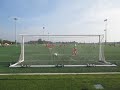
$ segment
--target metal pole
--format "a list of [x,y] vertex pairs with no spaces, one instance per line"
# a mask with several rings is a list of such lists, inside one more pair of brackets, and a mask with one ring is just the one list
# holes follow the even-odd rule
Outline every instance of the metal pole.
[[104,20],[105,24],[105,31],[104,29],[105,33],[105,46],[107,43],[107,26],[108,22],[107,24],[107,19]]
[[48,34],[48,41],[50,41],[49,38],[49,31]]
[[101,36],[99,34],[99,61],[101,61],[101,38],[100,40]]
[[43,27],[43,41],[44,39],[44,31],[45,27]]
[[24,36],[22,36],[22,61],[24,61]]
[[16,25],[16,21],[19,19],[15,18],[14,17],[15,25],[15,43],[17,47],[17,36]]

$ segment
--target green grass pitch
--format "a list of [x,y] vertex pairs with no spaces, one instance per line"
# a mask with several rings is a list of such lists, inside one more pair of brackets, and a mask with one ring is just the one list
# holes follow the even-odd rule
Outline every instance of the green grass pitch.
[[28,73],[26,72],[31,73],[41,73],[42,71],[42,73],[46,72],[44,73],[50,72],[54,73],[56,72],[65,73],[69,72],[70,73],[75,72],[73,73],[84,72],[116,72],[120,71],[120,48],[119,46],[113,47],[115,46],[105,46],[105,54],[106,60],[111,62],[113,63],[117,63],[118,66],[116,67],[93,67],[87,68],[89,67],[72,68],[9,68],[10,63],[14,63],[18,61],[20,53],[20,46],[17,46],[17,47],[13,45],[13,46],[4,47],[0,47],[0,73]]
[[95,89],[94,85],[99,84],[101,84],[102,85],[104,89],[101,90],[119,90],[120,88],[120,75],[49,75],[51,76],[43,75],[33,75],[35,76],[29,75],[21,75],[23,76],[16,75],[18,76],[15,75],[11,76],[0,76],[0,90],[98,90],[96,89]]
[[[119,90],[120,88],[120,75],[109,75],[105,74],[107,75],[49,75],[51,76],[43,75],[34,75],[36,76],[30,75],[21,75],[23,76],[15,75],[11,75],[5,76],[1,75],[0,78],[0,90],[96,90],[94,86],[96,84],[100,84],[105,88],[102,90]],[[91,67],[69,68],[10,68],[8,67],[10,63],[14,63],[18,60],[20,53],[20,48],[18,45],[17,47],[13,46],[10,46],[6,47],[0,47],[0,73],[49,73],[47,72],[56,73],[74,73],[93,72],[120,72],[120,48],[119,46],[113,47],[115,46],[105,46],[105,54],[106,60],[115,63],[119,64],[118,65],[117,67]]]

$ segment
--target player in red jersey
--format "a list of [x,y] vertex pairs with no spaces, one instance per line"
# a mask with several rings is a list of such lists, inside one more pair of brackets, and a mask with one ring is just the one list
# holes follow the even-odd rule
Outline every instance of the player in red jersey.
[[75,56],[77,55],[77,52],[76,43],[74,47],[72,50],[72,55]]

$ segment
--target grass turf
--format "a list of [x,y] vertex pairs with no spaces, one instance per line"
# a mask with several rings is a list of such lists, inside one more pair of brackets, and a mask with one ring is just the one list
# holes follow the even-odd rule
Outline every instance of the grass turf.
[[10,68],[8,67],[10,63],[14,63],[17,62],[18,59],[20,54],[20,47],[18,46],[19,47],[13,46],[10,46],[6,47],[0,47],[0,73],[45,73],[49,72],[54,73],[58,72],[63,73],[61,72],[65,73],[63,72],[68,73],[72,73],[72,72],[74,73],[83,72],[81,73],[86,72],[119,72],[120,70],[120,48],[118,45],[117,47],[111,46],[106,46],[105,49],[105,54],[106,60],[114,63],[116,63],[119,65],[116,67],[104,67],[106,68],[102,67],[88,67],[72,68]]
[[52,75],[48,76],[42,75],[38,76],[40,75],[31,76],[33,75],[26,75],[28,76],[24,75],[20,76],[18,75],[14,75],[12,76],[0,76],[0,90],[30,90],[98,90],[96,89],[95,89],[94,85],[97,84],[101,84],[104,88],[104,90],[119,90],[120,88],[120,75]]
[[[104,90],[119,90],[120,88],[120,75],[116,75],[118,74],[114,75],[52,75],[48,76],[40,75],[31,76],[33,75],[28,76],[24,75],[20,76],[19,75],[7,76],[0,76],[0,90],[96,90],[94,86],[96,84],[101,84],[104,88]],[[17,61],[20,54],[20,47],[10,46],[8,47],[0,47],[0,73],[34,73],[49,72],[53,73],[58,72],[80,72],[116,72],[120,71],[119,61],[120,59],[120,47],[106,46],[105,49],[105,53],[106,59],[111,61],[113,62],[117,62],[119,66],[115,67],[105,67],[107,68],[101,67],[94,67],[86,68],[88,67],[72,68],[10,68],[8,67],[10,63],[14,63]]]

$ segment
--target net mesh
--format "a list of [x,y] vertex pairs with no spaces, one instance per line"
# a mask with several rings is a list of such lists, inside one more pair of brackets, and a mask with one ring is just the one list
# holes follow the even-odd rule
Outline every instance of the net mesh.
[[[63,36],[65,35],[59,36],[49,35],[39,36],[35,35],[31,36],[27,35],[22,37],[24,37],[24,42],[21,43],[21,53],[19,61],[20,61],[24,58],[24,62],[22,62],[23,64],[38,65],[53,65],[58,64],[73,65],[88,64],[86,63],[98,64],[100,59],[103,60],[104,60],[104,51],[102,40],[99,36],[73,36]],[[23,55],[23,44],[24,46],[24,56]]]

